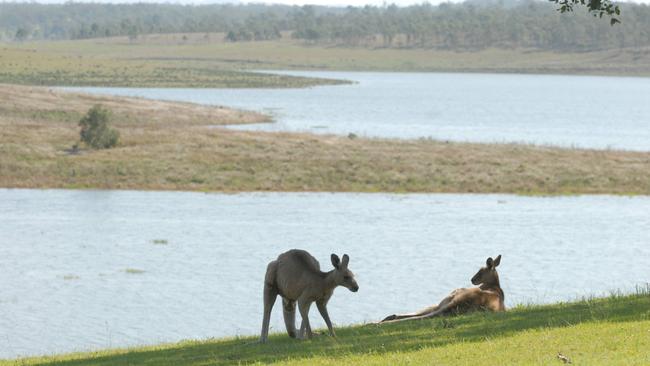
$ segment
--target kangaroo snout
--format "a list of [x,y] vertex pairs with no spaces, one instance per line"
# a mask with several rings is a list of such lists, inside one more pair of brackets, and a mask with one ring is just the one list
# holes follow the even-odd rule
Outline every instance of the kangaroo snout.
[[480,285],[480,282],[478,278],[478,275],[474,276],[471,280],[471,283],[474,285]]

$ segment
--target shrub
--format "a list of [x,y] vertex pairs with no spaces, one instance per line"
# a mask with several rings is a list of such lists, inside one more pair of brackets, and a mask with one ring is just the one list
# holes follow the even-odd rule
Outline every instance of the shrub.
[[79,126],[81,126],[80,137],[85,144],[95,149],[104,149],[116,146],[119,141],[119,132],[108,125],[110,117],[110,111],[99,105],[94,105],[79,122]]

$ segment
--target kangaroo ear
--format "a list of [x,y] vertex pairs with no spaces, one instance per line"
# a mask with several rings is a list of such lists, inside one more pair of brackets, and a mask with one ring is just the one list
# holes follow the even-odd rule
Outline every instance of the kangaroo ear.
[[498,255],[496,259],[495,259],[493,263],[493,267],[497,267],[500,263],[501,257],[501,255]]
[[340,267],[340,261],[339,257],[335,254],[331,254],[331,261],[333,266],[337,269]]
[[347,268],[349,263],[349,256],[346,254],[344,254],[342,258],[341,267],[343,268]]
[[492,268],[493,266],[493,258],[491,257],[489,257],[486,262],[486,266],[489,268]]

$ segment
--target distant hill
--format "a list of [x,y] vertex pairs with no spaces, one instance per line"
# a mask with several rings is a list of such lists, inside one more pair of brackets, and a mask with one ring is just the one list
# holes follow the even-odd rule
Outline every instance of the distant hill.
[[129,36],[132,40],[143,34],[164,33],[224,33],[226,39],[233,42],[278,39],[282,33],[291,33],[292,37],[306,42],[348,47],[433,48],[456,50],[468,50],[488,48],[528,48],[581,51],[650,46],[650,5],[623,3],[622,24],[612,27],[607,20],[595,18],[581,8],[570,14],[558,14],[555,5],[544,1],[522,0],[470,0],[461,4],[444,3],[438,6],[423,4],[406,7],[388,6],[338,7],[247,4],[243,5],[225,4],[195,5],[139,3],[133,4],[66,3],[58,4],[16,3],[0,3],[0,40],[7,41],[79,39],[121,36]]

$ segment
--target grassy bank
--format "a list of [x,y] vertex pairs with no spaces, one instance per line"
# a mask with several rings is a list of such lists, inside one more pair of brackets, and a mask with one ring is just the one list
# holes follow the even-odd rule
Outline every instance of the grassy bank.
[[138,53],[134,50],[124,50],[124,55],[113,57],[87,55],[84,43],[79,43],[80,48],[74,47],[67,52],[60,52],[45,45],[24,45],[19,48],[6,45],[0,48],[0,83],[8,83],[28,85],[61,86],[149,87],[239,88],[299,88],[317,85],[343,84],[349,82],[340,80],[288,76],[239,71],[231,67],[225,67],[211,63],[197,62],[189,59],[169,61],[149,59],[145,60],[129,57],[130,52]]
[[435,319],[378,326],[366,325],[338,329],[338,339],[322,336],[309,341],[298,341],[281,334],[272,335],[267,345],[254,344],[255,338],[197,341],[189,341],[176,344],[121,350],[117,350],[0,362],[0,365],[165,365],[184,366],[250,364],[315,365],[473,365],[538,364],[542,365],[563,364],[557,357],[560,352],[577,365],[645,365],[650,364],[650,296],[645,290],[636,295],[620,296],[541,306],[521,306],[500,314],[479,313],[447,319]]
[[348,48],[331,45],[314,45],[291,39],[287,36],[281,40],[231,43],[223,41],[223,34],[202,34],[187,34],[145,35],[132,42],[125,37],[69,41],[34,42],[7,44],[0,47],[0,83],[39,85],[166,87],[304,87],[327,84],[336,84],[344,81],[271,75],[261,75],[240,70],[288,69],[311,70],[470,72],[650,76],[650,49],[623,49],[587,52],[560,52],[523,49],[490,49],[462,52],[431,49]]
[[[139,99],[90,96],[49,90],[42,88],[2,85],[0,91],[0,186],[22,188],[83,188],[225,191],[344,191],[367,192],[451,192],[543,194],[650,194],[650,153],[567,149],[508,144],[449,143],[430,140],[409,140],[371,139],[289,133],[242,132],[215,127],[228,123],[247,123],[264,121],[265,117],[259,114],[183,103],[162,102]],[[121,144],[116,148],[98,151],[83,150],[78,154],[69,154],[69,148],[79,140],[78,119],[95,103],[102,103],[114,112],[114,125],[122,135]]]

